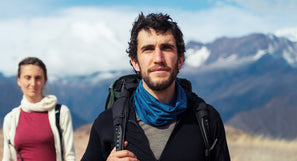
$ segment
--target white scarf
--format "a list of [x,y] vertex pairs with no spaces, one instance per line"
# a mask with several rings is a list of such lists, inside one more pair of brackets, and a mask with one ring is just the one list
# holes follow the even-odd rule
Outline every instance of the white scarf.
[[52,95],[46,95],[41,101],[36,103],[32,103],[27,100],[25,96],[23,96],[20,107],[26,112],[43,112],[48,111],[53,108],[54,108],[56,103],[57,103],[57,99],[56,96]]

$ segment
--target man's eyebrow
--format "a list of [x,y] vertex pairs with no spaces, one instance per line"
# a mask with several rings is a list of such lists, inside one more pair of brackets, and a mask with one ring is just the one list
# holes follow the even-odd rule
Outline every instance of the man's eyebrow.
[[161,44],[161,47],[169,47],[173,48],[177,47],[173,44],[169,43],[168,43]]
[[[162,48],[167,48],[165,47],[173,48],[173,49],[177,48],[176,45],[169,42],[165,42],[167,43],[163,43],[159,46]],[[142,51],[147,49],[151,49],[155,48],[155,45],[153,44],[147,44],[140,47],[141,52]]]
[[139,49],[143,50],[151,48],[154,48],[154,45],[150,44],[148,44],[143,46]]

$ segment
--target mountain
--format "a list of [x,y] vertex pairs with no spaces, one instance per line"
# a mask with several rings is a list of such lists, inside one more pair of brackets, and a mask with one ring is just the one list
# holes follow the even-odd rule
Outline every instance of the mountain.
[[[188,53],[188,59],[190,59],[190,63],[187,63],[191,66],[198,66],[201,68],[216,68],[240,66],[256,61],[266,54],[271,55],[277,59],[284,59],[293,67],[297,67],[297,59],[296,48],[297,50],[296,42],[292,42],[284,37],[277,37],[273,35],[257,34],[252,34],[247,36],[236,38],[230,38],[226,37],[220,38],[211,43],[204,44],[199,42],[194,42],[192,41],[187,44]],[[204,61],[198,65],[193,65],[196,61],[201,61],[201,59]],[[191,57],[192,59],[193,57],[195,61],[192,63]]]
[[[277,37],[273,35],[259,34],[255,33],[241,37],[232,38],[224,37],[209,43],[204,43],[193,41],[187,43],[186,62],[179,75],[190,80],[194,91],[208,103],[214,106],[220,113],[225,123],[253,134],[261,134],[273,137],[281,137],[287,139],[297,138],[297,127],[294,125],[297,120],[294,116],[297,112],[297,102],[295,98],[297,94],[297,88],[295,84],[297,80],[297,44],[283,37]],[[66,104],[71,110],[75,129],[76,128],[86,123],[92,123],[100,112],[104,110],[105,100],[107,96],[109,84],[117,77],[133,71],[114,71],[109,74],[98,72],[90,75],[69,77],[65,78],[58,78],[48,83],[47,88],[58,97],[59,103]],[[21,98],[21,94],[17,86],[15,77],[6,77],[0,74],[0,122],[5,114],[18,104]],[[107,79],[103,79],[103,75],[108,75]]]
[[2,127],[4,115],[8,112],[10,108],[15,107],[18,105],[22,96],[20,92],[19,93],[20,89],[17,87],[16,83],[16,79],[12,77],[10,78],[6,78],[1,72],[0,75],[0,128]]
[[[222,115],[223,120],[228,124],[251,133],[280,138],[293,139],[297,137],[297,129],[295,125],[297,118],[292,116],[297,113],[297,102],[295,98],[297,94],[297,75],[296,64],[297,44],[284,38],[279,38],[271,35],[257,34],[252,34],[247,36],[239,38],[222,38],[218,39],[212,43],[206,44],[192,42],[188,43],[188,49],[192,49],[190,55],[200,54],[201,58],[194,57],[200,61],[200,65],[188,63],[186,69],[186,77],[192,80],[193,86],[200,96],[204,98],[218,109]],[[197,71],[194,75],[190,71]],[[207,54],[207,59],[204,58]]]

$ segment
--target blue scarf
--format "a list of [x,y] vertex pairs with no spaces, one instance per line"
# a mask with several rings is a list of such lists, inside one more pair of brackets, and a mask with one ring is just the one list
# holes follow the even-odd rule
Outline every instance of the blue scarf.
[[161,126],[165,125],[169,123],[177,117],[177,116],[185,111],[187,107],[187,98],[185,93],[183,89],[180,84],[176,81],[175,80],[176,88],[175,97],[171,102],[170,104],[161,103],[155,98],[145,90],[142,84],[142,81],[140,81],[139,85],[136,90],[134,97],[135,110],[138,116],[141,120],[147,124],[154,126]]

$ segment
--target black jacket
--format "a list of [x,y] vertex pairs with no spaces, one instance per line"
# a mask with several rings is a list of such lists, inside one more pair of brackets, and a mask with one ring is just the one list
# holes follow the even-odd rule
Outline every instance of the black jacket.
[[[187,93],[188,103],[188,108],[183,114],[179,116],[178,121],[163,151],[159,160],[162,161],[201,161],[205,160],[204,153],[204,144],[200,128],[197,122],[193,108],[204,102],[203,100],[192,93]],[[114,136],[113,131],[112,114],[112,110],[108,109],[100,114],[95,121],[92,127],[89,142],[86,150],[81,160],[82,161],[106,161],[107,158],[114,146],[113,138]],[[148,141],[142,129],[137,122],[134,107],[131,107],[127,124],[126,139],[128,143],[127,149],[135,154],[140,161],[156,161],[154,155],[149,146]],[[210,159],[213,161],[230,161],[229,151],[228,150],[223,123],[219,114],[211,105],[207,105],[207,109],[209,114],[210,136],[210,144],[212,144],[216,137],[218,140],[214,148],[211,152]],[[132,102],[132,96],[130,100]]]

